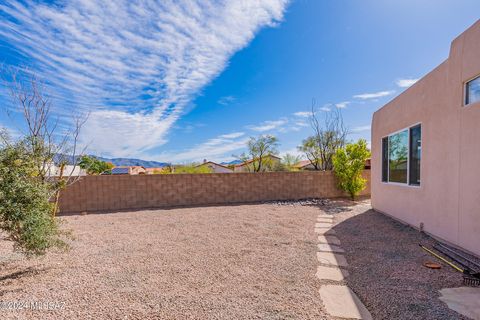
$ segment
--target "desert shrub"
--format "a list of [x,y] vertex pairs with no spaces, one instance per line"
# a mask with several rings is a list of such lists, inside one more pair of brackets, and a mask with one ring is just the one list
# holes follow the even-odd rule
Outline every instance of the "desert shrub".
[[14,242],[14,249],[29,255],[40,255],[45,253],[47,249],[54,247],[61,248],[67,248],[66,244],[61,238],[65,233],[59,230],[59,220],[54,215],[54,204],[49,201],[52,197],[57,187],[54,183],[47,183],[40,178],[36,159],[28,150],[24,141],[15,144],[2,147],[0,151],[0,229],[6,233],[6,238]]
[[370,157],[370,152],[367,147],[367,143],[364,139],[360,139],[357,143],[348,143],[345,148],[338,149],[333,158],[334,172],[338,180],[339,189],[346,191],[350,196],[354,200],[357,195],[366,187],[366,180],[362,176],[362,172],[364,168],[366,159]]

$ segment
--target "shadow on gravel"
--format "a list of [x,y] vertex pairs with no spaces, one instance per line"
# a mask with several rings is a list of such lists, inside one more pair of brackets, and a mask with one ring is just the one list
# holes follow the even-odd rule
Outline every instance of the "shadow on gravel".
[[0,276],[0,282],[4,282],[3,281],[16,279],[33,274],[37,274],[40,270],[30,267],[29,267],[24,270],[19,271],[4,275]]
[[350,275],[347,279],[347,283],[360,297],[372,314],[374,319],[467,319],[450,309],[438,299],[439,295],[438,290],[448,287],[457,287],[462,286],[462,276],[444,264],[441,270],[428,269],[422,265],[425,261],[437,261],[422,250],[417,244],[421,243],[431,247],[435,242],[432,238],[373,210],[369,210],[354,216],[340,223],[333,228],[340,241],[349,265]]
[[352,201],[346,198],[321,199],[318,200],[317,203],[311,204],[303,204],[305,205],[319,208],[328,214],[337,214],[346,212],[350,212],[354,210],[354,207],[358,205],[358,202],[363,201],[369,199],[369,196],[361,196],[357,198],[356,197],[356,201]]

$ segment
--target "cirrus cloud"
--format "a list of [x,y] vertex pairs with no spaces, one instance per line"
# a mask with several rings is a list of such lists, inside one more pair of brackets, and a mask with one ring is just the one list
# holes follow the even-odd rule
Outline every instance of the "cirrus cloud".
[[416,83],[419,79],[400,79],[396,81],[397,86],[401,87],[402,88],[407,88],[411,86]]
[[126,0],[110,1],[73,0],[54,4],[38,2],[11,1],[0,5],[0,37],[7,40],[23,59],[23,63],[28,64],[45,79],[51,88],[63,101],[55,111],[60,115],[66,114],[64,110],[89,111],[90,115],[82,135],[84,143],[90,142],[91,151],[110,156],[129,156],[140,152],[146,154],[166,141],[168,132],[183,113],[185,108],[200,91],[227,66],[229,59],[234,53],[248,45],[261,28],[274,26],[282,20],[289,0],[241,1],[188,0],[178,1],[151,1],[134,2]]
[[375,99],[391,95],[396,92],[392,90],[388,91],[382,91],[371,93],[364,93],[362,94],[354,95],[354,99],[355,98],[363,100]]

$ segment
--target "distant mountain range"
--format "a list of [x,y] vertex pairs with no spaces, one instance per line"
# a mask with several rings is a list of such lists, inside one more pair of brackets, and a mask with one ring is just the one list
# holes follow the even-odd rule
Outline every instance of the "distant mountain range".
[[[161,162],[153,161],[148,161],[139,159],[129,158],[106,158],[93,155],[88,155],[103,161],[112,163],[116,166],[142,166],[146,168],[164,167],[170,165],[170,163]],[[65,156],[57,155],[54,160],[56,164],[61,160],[67,159],[68,164],[74,164],[76,159],[71,156]]]
[[104,161],[113,163],[116,166],[142,166],[146,168],[164,167],[170,165],[170,163],[161,162],[153,161],[148,161],[139,159],[129,158],[112,158],[112,159],[94,156],[98,159]]
[[[140,159],[130,158],[109,158],[101,157],[93,155],[88,155],[103,161],[112,163],[116,166],[142,166],[146,168],[164,167],[170,165],[170,163],[154,161],[149,161]],[[70,156],[66,156],[62,157],[58,155],[55,160],[56,163],[59,162],[59,159],[68,159],[69,164],[72,164],[76,161]],[[222,162],[221,164],[225,166],[239,164],[243,162],[240,160],[234,160],[229,162]]]
[[236,165],[241,163],[244,161],[238,160],[233,160],[229,162],[223,162],[219,164],[226,166],[231,165]]

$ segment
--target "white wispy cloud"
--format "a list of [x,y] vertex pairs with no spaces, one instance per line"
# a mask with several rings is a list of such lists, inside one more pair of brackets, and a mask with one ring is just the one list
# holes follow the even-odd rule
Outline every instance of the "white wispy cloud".
[[391,95],[396,92],[394,90],[391,90],[387,91],[381,91],[373,93],[366,93],[355,95],[354,94],[354,98],[360,99],[363,100],[374,99],[383,97]]
[[259,132],[263,132],[282,128],[282,126],[288,123],[288,119],[280,119],[278,120],[273,120],[265,121],[257,125],[250,125],[246,127],[248,129]]
[[298,151],[298,148],[296,147],[294,148],[287,149],[283,150],[280,150],[279,154],[282,158],[286,155],[288,154],[300,157],[301,160],[304,160],[305,158],[305,154],[302,152]]
[[223,96],[225,97],[221,97],[217,102],[219,104],[226,106],[236,101],[236,98],[233,96]]
[[232,132],[234,133],[224,134],[206,141],[197,145],[190,149],[178,152],[172,152],[159,154],[156,158],[163,159],[167,159],[172,162],[177,163],[194,161],[195,162],[201,161],[205,159],[216,161],[221,161],[228,160],[232,158],[231,154],[235,151],[246,148],[246,145],[249,138],[245,137],[243,132]]
[[218,137],[225,139],[233,139],[238,138],[245,135],[245,133],[243,132],[234,132],[232,133],[221,135]]
[[145,153],[165,142],[167,133],[183,113],[186,106],[198,93],[206,85],[224,69],[233,54],[247,45],[261,28],[275,25],[281,20],[289,0],[211,1],[204,0],[150,1],[135,2],[126,0],[108,1],[74,0],[55,4],[39,2],[12,1],[0,3],[0,36],[24,56],[38,74],[45,78],[52,89],[62,100],[55,112],[61,115],[75,107],[76,112],[90,111],[89,119],[84,128],[82,139],[85,143],[89,142],[91,151],[111,156],[128,156],[140,153]]
[[335,105],[336,108],[343,109],[347,107],[347,105],[348,105],[352,102],[348,101],[345,101],[337,103]]
[[310,116],[311,114],[311,112],[309,111],[298,111],[300,112],[295,112],[294,115],[295,116],[303,118],[306,118]]
[[10,139],[16,140],[22,136],[22,133],[18,130],[14,128],[4,125],[0,124],[0,133],[2,134],[6,134],[6,138],[7,137]]
[[371,126],[369,125],[365,125],[363,126],[358,126],[351,129],[350,130],[351,133],[358,133],[362,132],[369,131],[371,130]]
[[409,78],[411,79],[400,79],[396,81],[397,86],[401,87],[402,88],[407,88],[411,86],[416,83],[419,79],[415,79]]
[[327,104],[323,106],[319,109],[320,111],[329,112],[331,111],[331,105],[329,104]]

